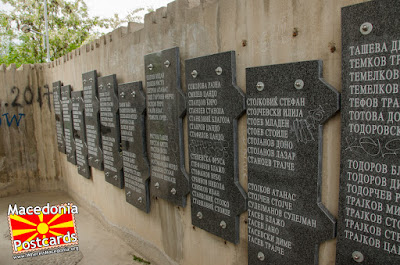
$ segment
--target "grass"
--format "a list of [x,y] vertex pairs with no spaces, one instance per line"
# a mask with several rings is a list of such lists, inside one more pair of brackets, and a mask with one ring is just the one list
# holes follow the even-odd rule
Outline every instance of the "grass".
[[142,258],[135,255],[133,255],[133,260],[138,262],[141,263],[146,264],[150,264],[150,262],[145,260]]

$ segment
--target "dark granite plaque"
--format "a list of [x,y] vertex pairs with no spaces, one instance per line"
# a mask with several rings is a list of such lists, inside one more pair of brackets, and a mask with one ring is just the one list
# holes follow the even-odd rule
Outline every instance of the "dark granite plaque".
[[148,213],[150,209],[150,199],[149,186],[150,178],[149,163],[147,157],[147,150],[145,121],[146,109],[145,95],[142,86],[142,82],[131,82],[133,83],[118,84],[120,121],[121,131],[121,146],[123,154],[123,166],[125,186],[126,196],[126,201],[131,204]]
[[62,113],[63,115],[61,104],[61,88],[62,84],[61,81],[56,81],[58,82],[53,82],[53,101],[55,114],[56,126],[57,140],[58,150],[63,153],[65,154],[66,153],[65,146],[64,131],[63,122],[63,118]]
[[72,92],[71,91],[72,108],[73,124],[73,128],[76,152],[76,157],[78,172],[81,175],[89,179],[91,176],[90,168],[88,164],[88,153],[86,137],[84,117],[84,106],[83,91],[76,91]]
[[118,88],[115,74],[98,78],[99,86],[100,112],[101,129],[103,153],[104,170],[106,181],[122,189],[124,184],[122,168],[123,167],[122,156],[120,130],[118,102]]
[[85,117],[86,133],[88,150],[88,154],[89,166],[93,167],[100,170],[103,170],[103,158],[101,137],[100,128],[100,103],[98,95],[97,77],[97,73],[95,70],[82,74],[84,96],[85,110]]
[[144,58],[145,62],[146,88],[147,98],[147,123],[148,133],[147,137],[149,152],[149,156],[151,167],[151,194],[183,207],[186,205],[186,197],[189,192],[188,181],[188,177],[184,167],[183,135],[182,120],[186,112],[185,99],[180,84],[180,68],[179,49],[178,47],[146,55]]
[[238,243],[239,239],[239,215],[246,210],[246,195],[238,180],[238,159],[237,124],[238,118],[245,112],[245,96],[241,90],[236,84],[236,72],[235,53],[232,51],[186,60],[186,70],[188,121],[189,151],[192,224],[231,242]]
[[66,86],[62,86],[61,89],[61,97],[63,117],[64,124],[63,125],[64,129],[65,143],[66,150],[67,160],[73,164],[76,165],[76,161],[75,146],[73,129],[72,118],[72,112],[71,91],[71,87],[72,86],[68,85]]
[[400,48],[400,1],[390,0],[373,1],[342,8],[342,77],[343,95],[341,116],[342,122],[341,176],[340,187],[337,256],[337,264],[383,264],[400,264],[400,114],[399,110]]
[[307,61],[302,62],[258,67],[246,69],[247,105],[247,149],[248,171],[248,254],[249,264],[293,265],[318,264],[318,247],[321,242],[335,237],[336,222],[321,202],[322,138],[323,124],[339,110],[339,93],[322,79],[322,61]]

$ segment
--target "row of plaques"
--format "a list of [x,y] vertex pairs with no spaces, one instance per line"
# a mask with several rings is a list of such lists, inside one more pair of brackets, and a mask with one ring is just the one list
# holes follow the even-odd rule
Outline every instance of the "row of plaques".
[[[164,199],[183,208],[190,192],[192,224],[235,244],[239,241],[239,215],[248,210],[248,242],[249,264],[318,264],[318,248],[319,244],[338,235],[337,264],[395,264],[399,262],[400,248],[400,166],[397,161],[400,152],[398,99],[400,74],[400,6],[397,0],[380,0],[347,7],[342,9],[343,48],[342,153],[338,230],[334,218],[321,202],[322,143],[323,125],[340,109],[340,94],[322,79],[322,61],[311,61],[246,68],[246,96],[236,84],[235,53],[232,51],[185,60],[186,95],[181,88],[179,48],[174,48],[146,55],[144,59],[146,94],[140,82],[118,84],[116,74],[97,78],[96,70],[83,74],[83,91],[71,92],[71,86],[62,86],[60,81],[53,83],[58,149],[67,155],[67,161],[77,165],[79,174],[90,179],[90,166],[104,171],[106,181],[125,190],[127,202],[146,212],[150,211],[150,194]],[[247,159],[248,179],[247,195],[239,182],[238,167],[240,154]],[[186,115],[187,120],[189,172],[184,168],[183,119]],[[238,138],[238,119],[247,114],[247,137]],[[247,146],[245,155],[237,153],[239,140]]]

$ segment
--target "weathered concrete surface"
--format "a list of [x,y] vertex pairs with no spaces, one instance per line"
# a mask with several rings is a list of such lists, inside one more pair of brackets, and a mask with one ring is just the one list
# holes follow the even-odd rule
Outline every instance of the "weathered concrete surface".
[[[122,237],[113,233],[112,227],[108,224],[100,221],[87,207],[89,205],[84,206],[77,204],[80,213],[75,215],[79,244],[79,251],[74,251],[35,257],[13,260],[12,255],[12,248],[10,238],[10,233],[8,225],[7,212],[9,204],[21,206],[42,206],[49,202],[51,206],[61,203],[71,202],[75,203],[69,195],[64,192],[36,192],[34,193],[26,193],[14,196],[4,198],[0,198],[0,264],[10,264],[20,265],[31,264],[35,265],[48,264],[83,265],[102,264],[106,265],[113,264],[119,264],[123,265],[130,264],[136,265],[143,264],[133,260],[133,256],[141,257],[145,260],[149,260],[139,254],[124,242],[129,235]],[[152,261],[151,264],[157,264]]]
[[[144,26],[132,22],[127,28],[121,28],[44,66],[43,71],[39,71],[36,65],[33,70],[0,69],[0,84],[4,84],[0,92],[0,99],[9,101],[13,99],[10,89],[16,83],[22,86],[35,80],[32,76],[38,76],[39,84],[49,84],[60,79],[66,85],[70,84],[74,90],[82,90],[82,73],[96,69],[101,77],[116,73],[118,83],[144,80],[144,54],[176,46],[180,46],[182,70],[184,74],[184,59],[231,50],[236,50],[238,86],[245,91],[245,68],[255,66],[319,59],[323,60],[323,76],[326,81],[340,91],[341,87],[341,42],[340,11],[342,6],[359,3],[367,0],[299,0],[283,1],[261,0],[178,0],[145,16]],[[134,240],[130,243],[146,251],[147,256],[168,257],[163,264],[226,264],[239,265],[247,264],[247,213],[241,216],[240,244],[236,245],[230,244],[200,229],[191,227],[190,204],[184,209],[175,207],[162,200],[152,199],[151,213],[146,214],[126,203],[124,191],[105,182],[103,172],[92,169],[92,179],[88,180],[78,175],[76,167],[68,163],[65,156],[56,152],[54,114],[47,111],[45,101],[40,109],[33,103],[32,116],[28,129],[19,138],[11,137],[18,129],[0,128],[8,132],[1,134],[0,165],[0,196],[31,189],[53,189],[65,183],[65,189],[77,200],[87,203],[96,209],[109,222],[115,225],[115,231],[127,231],[154,247],[143,247]],[[322,202],[333,215],[337,217],[340,158],[340,117],[337,115],[325,125],[323,140]],[[246,115],[239,120],[239,172],[241,185],[247,187],[246,137]],[[335,260],[335,239],[320,245],[320,264],[331,265]],[[185,138],[186,167],[189,171],[188,154],[187,124],[184,120]],[[182,75],[182,86],[185,91],[185,77]],[[5,168],[13,170],[9,175]],[[28,112],[28,107],[23,107],[24,111]]]
[[60,177],[59,166],[59,155],[55,147],[54,112],[50,103],[51,91],[45,85],[42,65],[25,65],[16,70],[14,64],[6,68],[3,64],[0,68],[0,149],[0,197],[29,191],[52,190],[62,189],[63,184]]

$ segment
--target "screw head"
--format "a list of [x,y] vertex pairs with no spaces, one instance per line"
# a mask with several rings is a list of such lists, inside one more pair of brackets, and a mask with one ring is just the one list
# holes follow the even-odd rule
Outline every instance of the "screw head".
[[360,30],[361,34],[365,35],[369,35],[367,34],[371,33],[372,29],[373,29],[373,25],[371,23],[367,22],[363,23],[360,27]]
[[199,212],[195,215],[200,219],[204,218],[203,217],[203,214],[200,212]]
[[352,254],[352,256],[353,260],[357,262],[358,263],[360,263],[364,261],[364,257],[362,253],[358,251],[354,251]]
[[225,221],[221,221],[220,223],[220,227],[223,229],[225,229],[227,225]]
[[136,97],[136,92],[134,91],[131,92],[132,97],[136,98],[134,97]]
[[125,98],[125,93],[123,92],[121,92],[120,95],[122,98]]
[[217,75],[221,75],[222,73],[222,68],[221,67],[217,67],[215,70],[215,71]]
[[139,197],[138,200],[139,203],[142,203],[143,200],[142,197]]
[[265,257],[265,256],[262,252],[258,252],[257,257],[260,261],[264,261]]
[[264,86],[265,87],[263,82],[258,82],[256,86],[258,91],[260,91],[264,90]]
[[147,66],[150,71],[153,69],[153,65],[151,64],[150,64]]
[[155,186],[155,188],[159,189],[160,185],[157,181],[154,186]]
[[177,192],[175,188],[172,188],[171,191],[171,192],[174,196]]
[[193,70],[191,73],[192,77],[195,78],[197,77],[198,73],[196,70]]
[[294,86],[295,88],[299,90],[302,89],[303,89],[304,85],[304,81],[300,79],[299,79],[295,81]]
[[170,62],[171,61],[167,60],[164,62],[164,66],[168,68],[170,66]]

